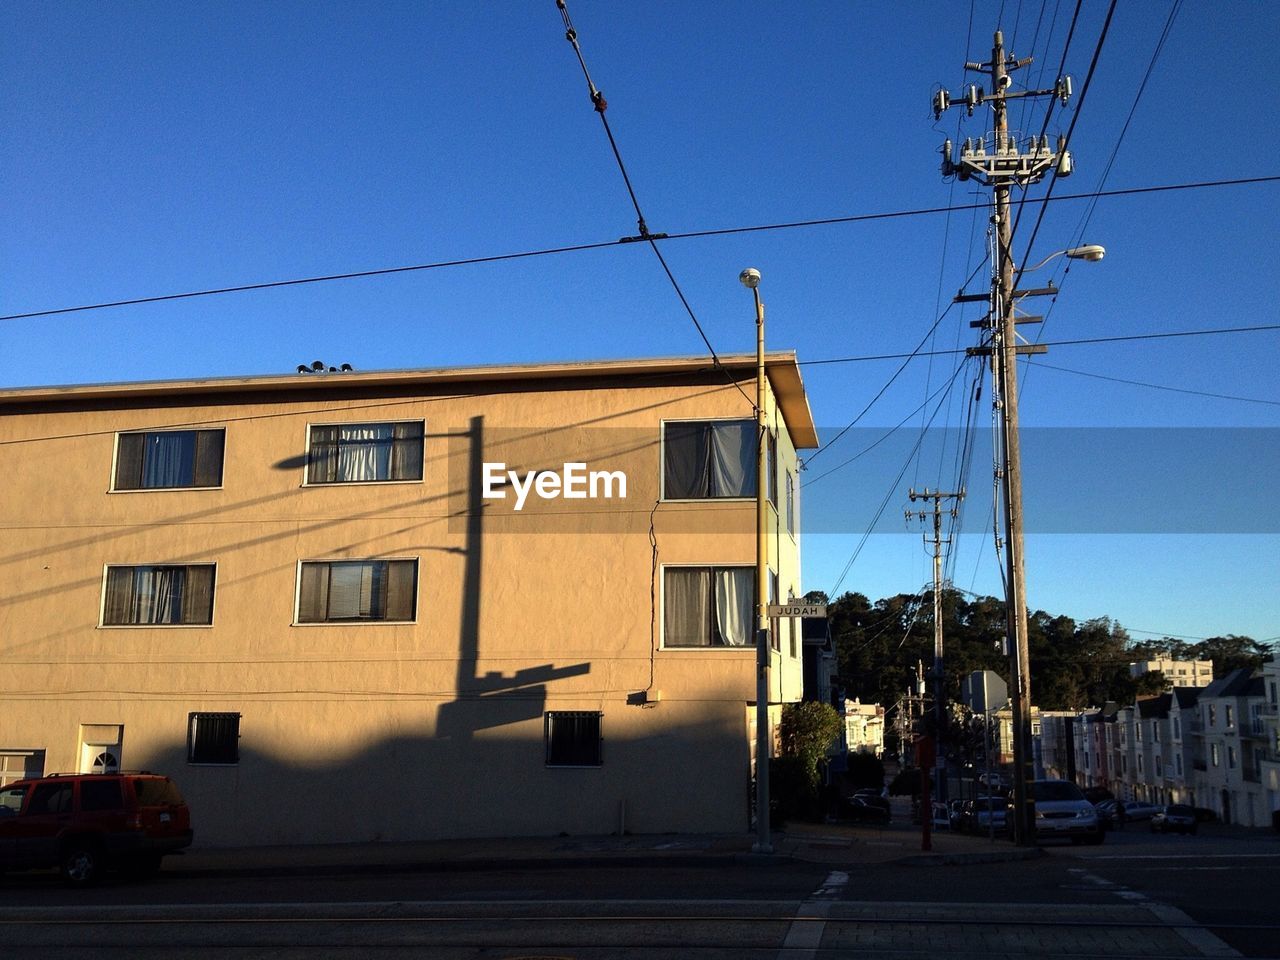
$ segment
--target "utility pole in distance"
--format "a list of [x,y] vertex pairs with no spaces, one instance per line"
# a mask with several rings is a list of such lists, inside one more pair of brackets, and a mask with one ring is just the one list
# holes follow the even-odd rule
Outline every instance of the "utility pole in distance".
[[1034,777],[1031,730],[1031,693],[1026,596],[1016,360],[1018,354],[1046,352],[1044,346],[1018,345],[1016,330],[1016,303],[1024,296],[1057,291],[1015,291],[1015,267],[1012,255],[1011,189],[1038,183],[1051,168],[1061,177],[1071,174],[1072,162],[1063,137],[1058,138],[1056,150],[1051,149],[1048,136],[1023,138],[1009,132],[1007,111],[1009,99],[1059,97],[1064,106],[1072,93],[1071,77],[1059,78],[1053,89],[1011,91],[1011,73],[1029,65],[1033,59],[1006,55],[1001,31],[995,31],[991,60],[985,63],[966,62],[965,69],[991,77],[992,93],[970,84],[963,99],[953,103],[946,89],[936,92],[933,103],[936,120],[952,105],[965,106],[970,117],[978,104],[991,104],[994,133],[965,141],[955,160],[950,139],[943,145],[942,173],[965,180],[975,178],[993,189],[996,251],[990,296],[958,296],[957,302],[989,300],[990,314],[980,325],[992,333],[987,346],[969,349],[968,354],[991,357],[995,395],[1001,412],[1002,484],[1006,546],[1006,615],[1010,651],[1014,765],[1013,842],[1025,846],[1035,843],[1034,799],[1030,787]]
[[[927,488],[919,493],[912,488],[909,492],[909,498],[913,503],[918,499],[933,501],[933,534],[932,539],[933,581],[934,655],[932,678],[935,724],[936,799],[945,802],[948,798],[945,752],[942,748],[942,738],[946,724],[945,689],[943,676],[942,583],[941,545],[951,543],[950,538],[944,539],[941,534],[942,501],[946,499],[962,500],[965,495],[964,490],[953,492],[931,491]],[[920,510],[915,516],[924,522],[930,513]],[[958,515],[958,509],[953,507],[950,512],[953,519]],[[907,520],[913,519],[913,512],[906,511]],[[926,543],[930,542],[926,535]]]

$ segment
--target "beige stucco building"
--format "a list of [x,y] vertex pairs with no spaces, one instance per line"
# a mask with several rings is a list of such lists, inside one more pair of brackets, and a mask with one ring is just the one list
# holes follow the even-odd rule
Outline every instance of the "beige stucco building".
[[[467,836],[747,830],[754,727],[755,659],[752,619],[755,510],[754,356],[727,356],[719,366],[700,358],[372,373],[330,373],[16,390],[0,392],[3,537],[0,560],[0,776],[118,767],[166,772],[179,782],[192,808],[198,844],[284,843]],[[818,441],[793,353],[768,357],[770,594],[801,596],[797,451]],[[783,622],[775,629],[769,681],[774,714],[801,694],[801,633]]]

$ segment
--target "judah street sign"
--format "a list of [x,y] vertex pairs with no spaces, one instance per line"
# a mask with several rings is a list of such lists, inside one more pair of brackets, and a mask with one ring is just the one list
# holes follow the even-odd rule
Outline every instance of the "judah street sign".
[[767,609],[767,616],[771,618],[780,617],[825,618],[827,614],[827,604],[812,604],[790,603],[788,604],[768,604]]

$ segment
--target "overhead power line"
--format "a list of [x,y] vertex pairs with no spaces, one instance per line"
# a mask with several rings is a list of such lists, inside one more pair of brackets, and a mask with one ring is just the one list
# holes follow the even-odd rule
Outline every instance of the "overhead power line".
[[[531,250],[298,278],[233,285],[176,293],[142,296],[126,299],[0,315],[0,321],[30,319],[108,309],[271,289],[484,264],[626,246],[636,242],[636,238],[625,237],[615,240],[590,242]],[[987,202],[952,206],[933,207],[757,225],[651,235],[650,242],[714,237],[760,232],[868,222],[943,214],[959,211],[989,209]],[[1047,201],[1052,203],[1200,189],[1266,184],[1280,182],[1280,174],[1254,177],[1193,182],[1054,196]]]
[[[1223,334],[1246,333],[1280,330],[1280,324],[1266,324],[1243,327],[1202,329],[1198,330],[1111,336],[1107,337],[1083,338],[1045,342],[1044,346],[1067,346],[1129,341],[1140,341]],[[807,366],[896,359],[965,353],[966,349],[949,349],[925,352],[854,356],[798,361],[798,365]]]
[[1280,406],[1280,401],[1258,398],[1216,393],[1110,376],[1053,365],[1037,361],[1028,361],[1029,366],[1057,371],[1095,379],[1135,386],[1210,398],[1276,406]]

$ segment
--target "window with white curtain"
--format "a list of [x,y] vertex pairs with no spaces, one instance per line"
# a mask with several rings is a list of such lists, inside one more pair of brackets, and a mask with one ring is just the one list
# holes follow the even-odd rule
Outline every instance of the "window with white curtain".
[[667,567],[664,571],[664,648],[693,648],[717,646],[745,646],[751,643],[754,568],[750,567]]
[[417,586],[417,559],[399,560],[305,561],[301,563],[297,623],[357,622],[372,621],[409,622],[415,619]]
[[213,564],[188,565],[159,565],[111,566],[107,568],[102,622],[104,626],[211,625],[214,593],[215,568]]
[[722,421],[670,421],[663,424],[663,498],[673,500],[756,497],[756,466],[757,446],[756,423],[751,420],[726,420]]
[[119,433],[117,439],[116,463],[113,490],[128,490],[220,487],[222,482],[225,429],[220,428],[197,430],[167,430]]
[[419,420],[402,422],[314,425],[310,429],[307,469],[307,484],[315,484],[402,481],[422,480],[423,474],[423,450],[424,422]]

